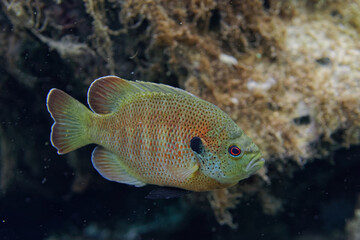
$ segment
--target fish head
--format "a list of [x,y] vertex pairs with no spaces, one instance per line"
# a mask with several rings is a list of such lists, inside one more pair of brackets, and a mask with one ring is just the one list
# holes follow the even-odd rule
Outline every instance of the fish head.
[[252,140],[252,139],[243,133],[241,136],[224,141],[220,148],[219,156],[220,168],[222,173],[222,177],[218,181],[224,183],[235,183],[252,175],[262,167],[266,161],[261,157],[262,155],[259,148],[257,146]]
[[224,128],[220,134],[209,144],[209,140],[204,142],[204,149],[198,158],[200,161],[200,168],[203,174],[216,180],[222,184],[227,184],[232,185],[237,183],[241,180],[250,176],[260,169],[264,165],[265,161],[262,157],[260,150],[252,140],[252,139],[245,134],[240,127],[239,127],[234,123],[229,127]]

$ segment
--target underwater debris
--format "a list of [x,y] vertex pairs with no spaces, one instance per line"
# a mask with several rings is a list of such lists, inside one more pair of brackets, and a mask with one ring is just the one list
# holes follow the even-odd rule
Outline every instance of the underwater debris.
[[47,22],[42,13],[42,9],[44,5],[39,1],[31,1],[33,0],[25,1],[17,0],[11,1],[3,0],[2,3],[4,7],[9,14],[7,15],[15,26],[21,28],[31,28],[41,30],[46,27]]
[[62,58],[69,58],[67,57],[75,58],[91,54],[89,55],[96,56],[95,52],[91,49],[86,44],[82,43],[77,43],[76,40],[72,40],[69,36],[66,36],[62,39],[58,41],[44,36],[40,34],[37,32],[33,32],[39,39],[50,47],[50,49],[54,49],[60,54]]
[[109,72],[108,74],[115,74],[115,64],[114,55],[113,42],[111,39],[110,35],[119,35],[122,31],[111,30],[107,25],[105,6],[105,1],[103,0],[102,1],[85,0],[83,1],[86,7],[86,11],[93,19],[93,34],[89,37],[95,42],[93,43],[97,53],[106,61]]
[[266,91],[270,89],[274,84],[275,86],[276,80],[273,78],[271,77],[268,79],[263,83],[258,83],[253,80],[250,78],[247,84],[248,91],[249,90],[251,91],[255,90],[259,90]]
[[239,201],[238,199],[243,195],[240,193],[230,193],[228,189],[221,189],[219,190],[213,191],[208,194],[208,199],[213,210],[216,218],[220,225],[227,225],[232,228],[236,229],[238,225],[237,224],[233,222],[233,218],[229,210],[232,209],[236,208],[237,205]]
[[235,57],[225,54],[221,53],[219,56],[219,60],[224,63],[230,65],[237,65],[238,63],[237,59]]
[[259,195],[262,202],[262,205],[264,213],[268,215],[274,215],[280,211],[282,210],[282,201],[274,196],[272,194],[265,190],[261,189],[259,192]]

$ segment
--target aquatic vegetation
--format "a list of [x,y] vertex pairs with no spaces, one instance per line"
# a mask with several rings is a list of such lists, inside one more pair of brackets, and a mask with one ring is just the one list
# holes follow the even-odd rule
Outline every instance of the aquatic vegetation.
[[227,189],[222,189],[214,191],[210,194],[208,194],[208,198],[217,220],[221,225],[225,225],[225,224],[234,229],[238,228],[238,224],[234,222],[233,218],[229,210],[232,209],[236,208],[236,207],[239,202],[238,198],[239,198],[243,195],[240,193],[230,194],[229,190]]
[[[53,13],[50,9],[56,7],[36,4],[30,1],[25,6],[18,2],[5,4],[11,18],[13,13],[25,19],[32,19],[27,27],[31,29],[39,39],[58,51],[64,58],[72,56],[76,58],[86,53],[93,58],[100,56],[108,72],[123,71],[120,66],[115,66],[114,62],[119,56],[119,51],[125,53],[137,67],[136,71],[144,80],[176,84],[212,102],[220,104],[241,125],[252,131],[251,135],[259,137],[258,143],[265,151],[266,155],[284,158],[307,159],[319,150],[308,145],[320,139],[329,141],[332,133],[345,129],[343,141],[347,144],[354,143],[353,137],[344,137],[349,133],[357,132],[336,124],[341,121],[332,119],[320,109],[324,104],[306,94],[310,87],[314,89],[312,93],[316,94],[316,86],[311,86],[312,81],[321,84],[328,79],[321,76],[319,80],[314,80],[315,75],[319,72],[335,69],[336,60],[324,55],[327,48],[303,52],[302,56],[307,56],[307,62],[293,61],[293,55],[299,53],[297,46],[308,43],[309,39],[304,37],[313,32],[319,25],[318,38],[332,30],[331,37],[333,44],[344,39],[339,39],[343,30],[331,24],[340,20],[327,14],[321,22],[315,19],[318,13],[322,16],[339,5],[338,1],[330,1],[329,8],[312,12],[306,10],[307,4],[294,1],[290,3],[270,2],[266,5],[261,1],[222,3],[211,1],[194,1],[175,3],[171,1],[127,1],[120,3],[112,2],[112,11],[118,18],[105,15],[105,1],[89,1],[83,2],[86,10],[93,20],[93,27],[89,42],[76,42],[67,34],[61,38],[44,36]],[[356,12],[359,8],[356,1],[338,13],[354,20],[345,20],[356,27],[356,21],[349,12]],[[322,68],[315,61],[322,58],[330,59],[332,65]],[[300,113],[291,107],[299,99],[288,98],[289,94],[303,99],[299,104]],[[351,28],[348,28],[347,47],[351,48]],[[34,18],[29,7],[36,9],[41,17]],[[297,124],[301,116],[311,120],[306,123]],[[317,6],[324,6],[326,1],[308,2]],[[308,22],[319,23],[307,28],[301,23]],[[263,90],[262,84],[271,81],[272,85]],[[232,59],[233,64],[223,61],[225,55]],[[337,101],[326,103],[327,107],[337,106]],[[293,38],[293,34],[302,33],[302,38]],[[90,75],[99,74],[97,66]],[[343,79],[342,83],[354,83],[349,79]],[[311,132],[309,125],[317,132],[304,134],[304,132]],[[254,103],[252,108],[244,108],[250,103]],[[14,18],[14,23],[20,25],[18,18]],[[283,21],[282,18],[291,18],[291,21]],[[127,48],[120,47],[124,42]],[[326,95],[325,99],[334,99]],[[313,40],[313,45],[320,41]],[[266,130],[261,126],[266,123]],[[302,30],[295,32],[298,27]],[[91,80],[87,74],[86,79]]]

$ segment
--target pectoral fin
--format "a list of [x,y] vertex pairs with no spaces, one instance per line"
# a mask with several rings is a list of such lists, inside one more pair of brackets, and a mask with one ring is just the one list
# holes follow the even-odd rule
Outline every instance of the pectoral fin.
[[199,169],[199,165],[196,163],[194,163],[194,165],[188,168],[180,168],[176,166],[168,166],[168,165],[164,167],[167,171],[169,171],[172,176],[179,181],[185,181],[186,179],[190,177]]
[[133,185],[137,187],[141,187],[145,185],[145,183],[132,176],[128,172],[124,167],[121,162],[118,156],[112,152],[102,147],[96,147],[92,154],[92,161],[93,165],[98,172],[105,178],[111,181],[113,181],[126,184]]

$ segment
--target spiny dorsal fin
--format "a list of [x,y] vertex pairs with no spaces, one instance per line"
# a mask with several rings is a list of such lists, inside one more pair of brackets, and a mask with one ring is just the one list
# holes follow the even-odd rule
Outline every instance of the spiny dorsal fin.
[[115,76],[107,76],[100,78],[96,79],[91,85],[88,90],[88,103],[90,108],[95,112],[99,114],[105,114],[110,113],[116,109],[122,98],[126,96],[126,91],[131,88],[131,84],[125,80],[122,79]]
[[122,165],[117,155],[106,149],[98,146],[94,150],[92,154],[92,161],[93,165],[98,172],[105,178],[112,181],[123,183],[131,185],[135,185],[136,187],[140,187],[145,185],[145,183],[130,175],[127,171]]
[[181,89],[175,88],[167,85],[138,81],[134,82],[125,80],[115,76],[107,76],[96,79],[89,88],[88,93],[88,103],[91,109],[95,112],[99,114],[105,114],[110,113],[114,111],[118,108],[121,103],[121,101],[127,98],[131,95],[139,93],[149,93],[158,92],[179,95],[186,97],[195,97],[195,96]]

